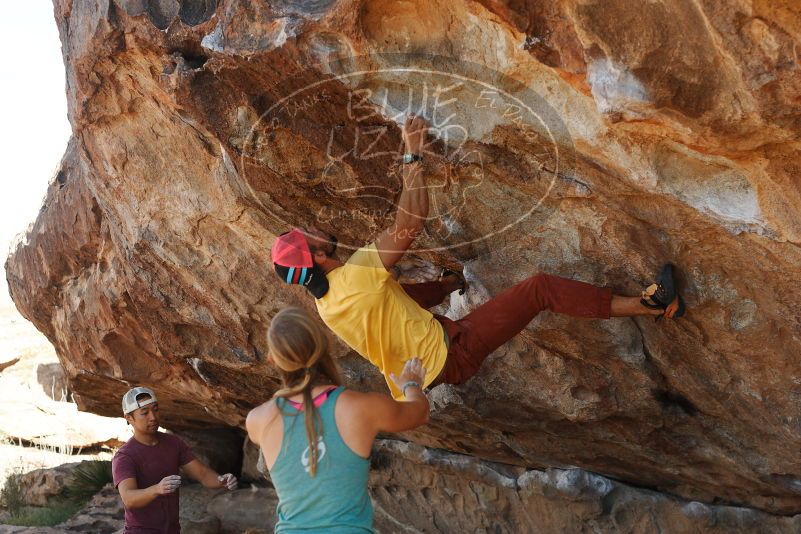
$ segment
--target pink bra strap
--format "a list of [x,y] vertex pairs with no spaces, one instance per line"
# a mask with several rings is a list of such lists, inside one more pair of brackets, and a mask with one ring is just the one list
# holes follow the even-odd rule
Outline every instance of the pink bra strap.
[[[335,390],[338,386],[333,386],[322,392],[313,398],[313,403],[316,408],[319,408],[327,399],[330,393]],[[294,408],[299,411],[303,411],[303,402],[297,402],[287,399],[288,403]]]

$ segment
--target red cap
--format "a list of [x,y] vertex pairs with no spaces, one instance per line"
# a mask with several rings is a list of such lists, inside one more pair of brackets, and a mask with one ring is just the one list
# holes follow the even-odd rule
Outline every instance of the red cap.
[[313,263],[312,256],[303,232],[297,228],[279,236],[274,243],[271,250],[272,259],[273,263],[286,267],[312,267]]

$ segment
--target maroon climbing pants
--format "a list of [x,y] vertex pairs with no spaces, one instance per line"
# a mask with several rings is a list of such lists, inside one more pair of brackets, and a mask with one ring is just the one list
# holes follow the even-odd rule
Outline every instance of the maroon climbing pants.
[[[610,315],[612,293],[610,288],[602,288],[581,282],[544,274],[537,274],[509,288],[488,301],[460,320],[454,321],[435,313],[435,318],[441,322],[449,339],[449,348],[445,367],[432,385],[443,383],[461,384],[476,374],[485,358],[492,352],[519,333],[539,312],[546,310],[575,317],[608,319]],[[442,282],[427,282],[419,284],[403,284],[403,288],[412,299],[425,309],[438,305],[447,295]]]

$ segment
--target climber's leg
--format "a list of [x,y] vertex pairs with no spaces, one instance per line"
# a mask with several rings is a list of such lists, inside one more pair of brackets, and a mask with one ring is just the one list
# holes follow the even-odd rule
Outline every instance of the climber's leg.
[[490,352],[496,349],[523,330],[526,326],[539,312],[546,310],[575,317],[607,319],[611,314],[612,291],[608,288],[603,288],[582,282],[545,274],[537,274],[509,288],[476,309],[461,320],[468,323],[474,333]]
[[457,275],[443,276],[440,280],[428,282],[412,284],[401,284],[405,292],[416,302],[423,308],[427,309],[441,304],[447,295],[454,291],[463,287],[463,282]]
[[[613,298],[611,289],[597,287],[586,283],[544,274],[537,274],[511,287],[482,305],[459,321],[454,322],[442,317],[437,317],[445,328],[450,340],[448,357],[445,368],[435,383],[462,383],[475,374],[483,361],[489,354],[523,330],[526,326],[540,311],[547,310],[576,317],[591,318],[610,318]],[[620,301],[624,311],[628,310],[629,301]]]
[[417,304],[426,309],[439,305],[450,292],[446,290],[445,286],[442,282],[436,281],[412,284],[400,284],[404,290]]
[[641,301],[641,297],[630,297],[617,295],[613,295],[610,308],[610,317],[626,317],[644,315],[650,315],[657,316],[666,312],[662,309],[650,309],[642,305]]

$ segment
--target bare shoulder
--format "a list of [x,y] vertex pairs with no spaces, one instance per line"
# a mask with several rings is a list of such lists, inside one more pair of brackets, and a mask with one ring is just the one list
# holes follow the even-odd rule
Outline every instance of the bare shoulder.
[[345,408],[347,411],[351,411],[360,401],[362,393],[348,389],[344,389],[340,395],[337,402],[337,406],[341,408]]
[[348,411],[363,412],[372,410],[379,407],[389,399],[386,395],[370,392],[360,392],[348,389],[345,389],[340,396],[340,401]]
[[339,398],[339,403],[340,407],[345,409],[346,412],[359,412],[363,410],[367,402],[367,394],[357,391],[349,389],[344,389]]
[[371,394],[369,393],[365,393],[349,389],[344,389],[339,397],[341,402],[344,402],[349,404],[353,404],[366,402]]
[[346,389],[340,394],[336,408],[337,423],[341,431],[347,432],[347,429],[359,429],[370,428],[375,425],[373,421],[376,410],[375,402],[371,400],[375,394],[371,393],[365,393],[348,389]]
[[246,420],[246,426],[249,431],[258,429],[262,429],[273,422],[279,414],[279,410],[274,399],[262,404],[252,409],[248,414]]

